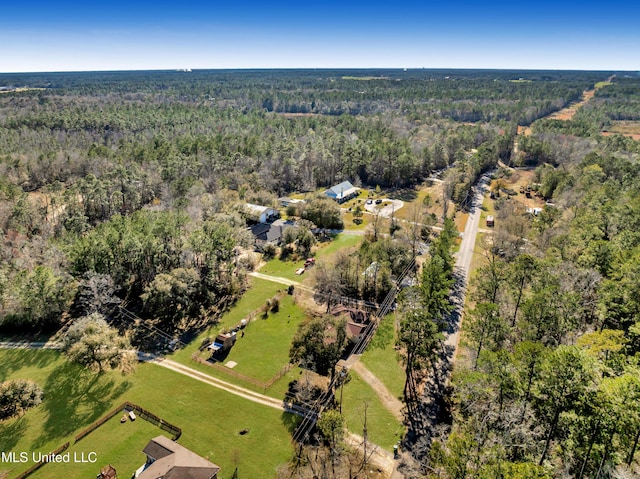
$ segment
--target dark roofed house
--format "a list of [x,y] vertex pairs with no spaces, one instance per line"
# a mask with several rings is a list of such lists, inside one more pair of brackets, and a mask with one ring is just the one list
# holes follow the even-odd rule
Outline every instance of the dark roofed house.
[[260,249],[269,243],[278,246],[282,240],[283,233],[286,228],[294,226],[293,223],[282,220],[277,220],[273,223],[269,224],[260,223],[251,227],[250,230],[254,238],[254,243],[257,249]]
[[349,181],[345,181],[325,191],[325,194],[339,203],[342,203],[358,195],[359,188],[354,187]]
[[136,472],[137,479],[216,479],[220,467],[164,436],[157,436],[149,442],[143,451],[147,456],[147,461],[140,473]]
[[346,317],[346,330],[347,336],[353,343],[357,343],[370,323],[370,314],[366,311],[342,305],[338,305],[331,310],[331,314],[335,317],[343,316]]

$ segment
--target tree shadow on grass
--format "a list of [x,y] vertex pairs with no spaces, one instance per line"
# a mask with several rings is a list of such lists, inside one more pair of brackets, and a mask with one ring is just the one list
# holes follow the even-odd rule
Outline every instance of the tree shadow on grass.
[[41,436],[34,442],[33,447],[37,448],[54,439],[62,439],[87,426],[98,419],[114,406],[114,401],[127,391],[131,387],[131,383],[126,380],[118,384],[115,379],[117,373],[104,373],[98,374],[71,363],[65,363],[53,371],[43,388],[45,396],[42,406],[48,415]]
[[415,200],[418,196],[417,192],[415,188],[404,188],[395,190],[391,196],[392,198],[401,200],[406,202],[410,202]]
[[20,418],[5,421],[0,423],[0,451],[11,451],[16,445],[25,433],[28,427],[28,420],[23,417],[18,417]]
[[301,417],[293,413],[283,412],[281,415],[281,420],[282,424],[286,427],[290,434],[294,435],[293,434],[302,420]]
[[0,382],[4,381],[13,373],[23,368],[30,367],[36,367],[42,369],[49,365],[51,362],[56,360],[59,356],[56,352],[50,351],[39,351],[19,349],[13,350],[4,350],[2,356],[2,368],[0,368]]

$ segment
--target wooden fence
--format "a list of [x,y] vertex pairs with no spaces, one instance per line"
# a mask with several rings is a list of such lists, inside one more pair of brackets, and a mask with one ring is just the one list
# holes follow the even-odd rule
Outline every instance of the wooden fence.
[[172,440],[177,441],[180,437],[182,433],[182,429],[166,421],[158,416],[143,408],[135,404],[131,403],[127,403],[126,409],[129,409],[135,411],[139,417],[159,427],[163,430],[168,432],[172,434]]
[[[74,437],[74,444],[75,444],[112,418],[121,413],[127,411],[134,411],[138,417],[155,425],[161,429],[170,433],[173,441],[178,440],[182,433],[181,429],[138,405],[128,402],[124,402]],[[46,461],[40,461],[19,475],[14,479],[24,479],[49,462]],[[55,456],[61,454],[69,448],[70,443],[68,442],[50,454]]]
[[157,426],[173,435],[172,440],[176,440],[181,436],[182,432],[180,428],[166,421],[154,414],[138,405],[128,402],[124,402],[105,416],[101,418],[80,433],[75,437],[74,444],[76,443],[119,413],[126,411],[135,411],[139,417]]
[[204,359],[199,356],[197,352],[192,355],[192,360],[217,370],[227,375],[234,377],[251,385],[255,386],[258,390],[262,390],[264,393],[291,370],[297,364],[292,364],[290,363],[284,366],[271,378],[266,382],[247,376],[223,365],[217,362],[212,362]]
[[[15,477],[15,479],[23,479],[27,477],[39,469],[43,466],[49,462],[47,461],[39,461],[22,473]],[[49,454],[49,456],[53,455],[54,456],[58,455],[64,452],[70,445],[69,441],[57,449]]]
[[106,415],[99,419],[81,432],[75,436],[74,444],[78,442],[110,419],[124,410],[128,403],[126,402],[120,405],[114,409]]

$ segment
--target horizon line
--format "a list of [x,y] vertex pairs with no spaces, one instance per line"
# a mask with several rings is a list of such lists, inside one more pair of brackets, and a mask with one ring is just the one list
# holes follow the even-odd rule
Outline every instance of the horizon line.
[[209,71],[337,71],[357,71],[376,70],[408,72],[413,71],[506,71],[529,72],[599,72],[622,73],[633,73],[640,74],[640,70],[633,70],[605,68],[587,69],[583,68],[575,69],[550,68],[484,67],[382,67],[378,66],[364,67],[324,67],[227,67],[199,68],[181,67],[134,69],[98,69],[76,70],[38,70],[16,71],[0,71],[0,75],[39,74],[82,73],[116,73],[139,72],[180,72],[187,73]]

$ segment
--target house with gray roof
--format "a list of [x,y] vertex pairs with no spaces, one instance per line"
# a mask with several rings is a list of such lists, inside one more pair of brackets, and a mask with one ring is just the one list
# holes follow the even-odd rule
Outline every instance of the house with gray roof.
[[342,203],[358,195],[359,188],[354,187],[349,181],[345,181],[341,183],[332,187],[325,191],[325,195],[339,203]]
[[152,439],[143,450],[147,457],[147,461],[143,467],[136,472],[135,476],[139,479],[216,479],[220,467],[168,438],[161,435]]

